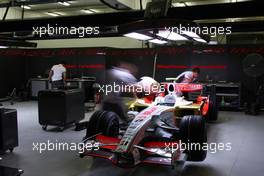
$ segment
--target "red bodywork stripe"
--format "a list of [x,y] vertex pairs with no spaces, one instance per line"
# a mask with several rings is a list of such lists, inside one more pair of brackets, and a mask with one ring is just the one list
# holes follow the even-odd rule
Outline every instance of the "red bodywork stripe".
[[89,156],[102,158],[110,160],[110,157],[108,156],[98,154],[92,153],[88,153],[90,154],[86,154]]
[[[112,137],[110,137],[102,135],[98,135],[97,137],[96,135],[96,141],[97,141],[103,144],[107,144],[104,146],[99,147],[102,148],[108,149],[112,150],[115,150],[117,147],[117,145],[113,145],[116,143],[117,144],[119,143],[121,139]],[[110,145],[107,145],[108,144]]]
[[204,105],[203,104],[202,113],[203,116],[207,115],[207,114],[209,110],[209,105],[210,101],[209,98],[207,98]]
[[153,141],[144,143],[144,147],[149,148],[164,148],[168,146],[176,145],[178,142],[151,142]]
[[149,96],[145,96],[144,99],[145,103],[149,103],[149,104],[153,102],[155,99],[155,95],[147,95]]
[[[180,90],[182,92],[192,92],[201,91],[203,88],[204,87],[200,84],[184,83],[174,83],[174,86],[175,90]],[[168,84],[170,83],[165,83],[165,87],[166,91],[168,88]]]
[[208,97],[204,97],[200,95],[199,97],[198,95],[197,102],[199,104],[203,101],[205,101],[204,105],[203,105],[201,110],[202,116],[203,116],[207,115],[209,108],[209,98]]

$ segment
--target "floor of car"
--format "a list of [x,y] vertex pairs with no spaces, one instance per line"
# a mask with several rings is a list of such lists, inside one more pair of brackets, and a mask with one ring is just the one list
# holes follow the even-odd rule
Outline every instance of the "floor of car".
[[[175,171],[168,167],[139,166],[135,168],[128,169],[124,169],[114,166],[109,162],[102,159],[93,159],[89,157],[79,159],[77,151],[44,151],[41,153],[34,148],[34,144],[38,144],[52,142],[58,142],[77,143],[81,141],[85,134],[85,130],[78,132],[74,131],[74,127],[70,127],[63,132],[58,132],[52,127],[48,127],[49,131],[43,131],[41,127],[38,123],[38,117],[37,102],[32,101],[30,102],[24,102],[16,103],[12,106],[4,102],[7,108],[14,108],[18,110],[19,143],[19,147],[15,148],[13,153],[7,153],[1,156],[0,165],[24,169],[24,176],[90,176],[107,176],[111,175],[120,176],[139,176],[154,175],[152,176],[164,175],[168,176],[175,175]],[[208,124],[208,141],[212,149],[208,154],[205,162],[186,162],[182,174],[184,176],[246,176],[250,175],[258,176],[262,176],[264,172],[263,162],[264,164],[264,136],[264,114],[257,116],[246,115],[242,112],[235,112],[223,111],[219,113],[219,119],[217,122]],[[214,151],[215,144],[223,143],[225,145],[231,142],[231,151]],[[88,120],[92,112],[85,114]]]

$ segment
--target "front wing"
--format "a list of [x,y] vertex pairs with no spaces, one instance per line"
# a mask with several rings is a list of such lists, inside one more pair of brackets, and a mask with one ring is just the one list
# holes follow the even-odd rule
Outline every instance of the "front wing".
[[[135,145],[134,147],[135,151],[140,151],[136,154],[132,154],[133,158],[133,162],[131,162],[131,158],[127,159],[129,164],[124,165],[126,158],[121,155],[128,155],[125,153],[119,153],[115,152],[116,149],[121,139],[109,137],[103,135],[99,135],[92,141],[86,141],[89,142],[93,142],[98,144],[99,148],[91,150],[85,150],[80,156],[88,156],[101,158],[109,160],[115,165],[122,167],[133,167],[139,164],[155,164],[167,166],[174,166],[178,163],[183,163],[187,158],[186,154],[179,150],[169,151],[171,149],[167,147],[178,144],[178,141],[172,142],[161,142],[151,141],[147,142],[142,146]],[[140,153],[141,156],[136,156]]]

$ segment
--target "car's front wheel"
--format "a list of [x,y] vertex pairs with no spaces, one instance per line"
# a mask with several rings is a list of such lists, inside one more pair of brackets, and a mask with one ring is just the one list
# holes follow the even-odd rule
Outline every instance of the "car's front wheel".
[[187,160],[190,161],[202,161],[206,158],[207,152],[206,148],[202,147],[207,141],[207,137],[206,124],[205,119],[201,116],[195,115],[191,115],[189,116],[184,116],[181,121],[180,126],[180,131],[181,141],[187,148],[185,151],[188,156]]
[[113,112],[109,111],[96,111],[91,117],[88,123],[87,124],[86,139],[95,135],[100,134],[111,137],[117,137],[119,133],[119,118],[117,114]]

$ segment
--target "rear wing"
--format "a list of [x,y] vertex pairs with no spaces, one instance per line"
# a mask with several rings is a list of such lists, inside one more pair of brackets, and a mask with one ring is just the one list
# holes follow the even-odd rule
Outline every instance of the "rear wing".
[[191,92],[202,91],[203,89],[203,85],[201,84],[183,83],[176,83],[175,85],[179,90],[180,88],[181,92]]
[[170,83],[166,82],[168,83],[161,83],[165,85],[165,89],[168,89],[168,86],[172,84],[174,85],[174,89],[175,91],[178,90],[182,92],[196,92],[201,91],[203,90],[203,86],[202,84],[186,83]]

